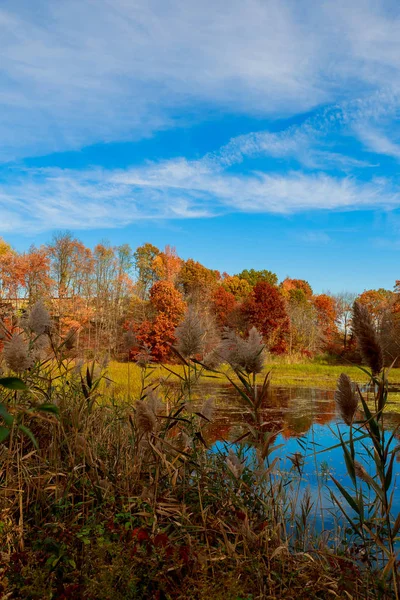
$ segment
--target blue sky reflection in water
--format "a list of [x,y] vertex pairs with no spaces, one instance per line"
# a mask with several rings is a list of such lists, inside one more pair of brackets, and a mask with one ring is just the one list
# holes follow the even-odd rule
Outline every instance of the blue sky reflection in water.
[[[339,444],[338,430],[348,439],[349,427],[339,422],[335,409],[334,391],[305,388],[285,388],[273,387],[264,414],[267,430],[281,431],[273,442],[279,448],[271,454],[271,460],[278,456],[276,471],[288,476],[293,481],[294,489],[299,488],[298,511],[303,493],[308,490],[314,505],[312,510],[310,523],[318,529],[331,530],[342,517],[340,511],[332,506],[329,489],[333,491],[338,498],[343,498],[329,475],[333,475],[351,493],[352,486],[341,447],[332,448]],[[227,453],[227,444],[240,437],[245,430],[244,423],[246,419],[244,412],[232,395],[230,403],[228,390],[222,388],[217,403],[218,408],[214,423],[208,427],[208,439],[213,452]],[[372,442],[367,438],[355,443],[356,458],[364,467],[369,474],[374,475],[361,443],[372,449]],[[395,517],[400,511],[399,463],[395,461],[394,472],[394,495],[392,513]],[[391,431],[400,423],[400,415],[390,411],[390,398],[386,415],[387,428]],[[301,453],[304,457],[304,462],[301,468],[301,480],[290,458],[296,453]],[[392,448],[399,443],[399,435],[393,439]],[[344,501],[343,506],[349,514],[353,514]]]

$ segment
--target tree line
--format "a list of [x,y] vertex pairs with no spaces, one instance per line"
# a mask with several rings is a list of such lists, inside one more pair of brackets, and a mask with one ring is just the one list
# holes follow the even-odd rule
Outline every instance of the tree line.
[[351,292],[315,294],[307,281],[288,277],[279,282],[276,274],[268,270],[247,269],[232,275],[208,268],[192,258],[183,260],[170,245],[161,250],[148,242],[133,250],[127,243],[116,247],[102,241],[91,250],[69,232],[55,234],[49,243],[39,248],[32,246],[27,252],[17,252],[5,241],[0,238],[0,317],[9,328],[18,326],[15,314],[20,316],[40,299],[48,306],[60,337],[74,336],[75,351],[88,357],[103,353],[118,358],[136,358],[144,349],[156,361],[172,360],[176,329],[190,310],[194,314],[193,322],[201,322],[206,346],[214,347],[216,338],[229,328],[244,337],[253,326],[262,334],[266,346],[271,353],[310,357],[325,352],[352,360],[359,360],[351,329],[351,309],[355,300],[366,306],[373,318],[389,361],[397,357],[400,328],[400,282],[396,281],[393,291],[382,289],[365,291],[358,295]]

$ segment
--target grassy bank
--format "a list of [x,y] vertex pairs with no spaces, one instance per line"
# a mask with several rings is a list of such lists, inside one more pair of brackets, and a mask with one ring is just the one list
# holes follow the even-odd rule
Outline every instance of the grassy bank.
[[[389,512],[395,451],[386,445],[381,408],[374,417],[366,403],[362,405],[367,421],[351,430],[350,443],[339,437],[354,490],[347,491],[337,482],[342,501],[331,495],[331,511],[336,518],[330,531],[318,532],[319,499],[315,505],[310,493],[300,491],[304,479],[302,453],[293,454],[283,472],[274,456],[280,424],[266,423],[262,408],[268,399],[269,380],[262,375],[273,368],[272,380],[275,384],[333,387],[342,368],[319,364],[287,365],[277,361],[272,365],[263,365],[260,343],[247,347],[242,368],[232,361],[234,374],[225,367],[211,381],[190,357],[169,372],[170,367],[113,363],[106,368],[93,363],[78,368],[61,347],[52,346],[55,356],[39,360],[15,377],[0,379],[0,594],[4,599],[173,600],[231,600],[351,598],[355,600],[397,599],[397,564],[393,546],[400,524]],[[244,435],[211,451],[205,442],[214,423],[214,405],[201,394],[204,382],[231,384],[242,403]],[[357,462],[352,440],[361,433],[378,449],[369,459],[376,462],[374,480]],[[343,378],[339,406],[344,422],[352,428],[360,400],[348,380]],[[387,386],[383,379],[374,406],[385,407]],[[358,381],[366,381],[359,370],[351,366],[346,371]],[[352,510],[348,526],[342,525],[347,514],[346,501]],[[197,384],[198,407],[192,401],[193,386]],[[318,480],[320,500],[325,491],[323,478]]]
[[[368,375],[356,366],[347,366],[323,364],[316,362],[308,362],[292,364],[288,364],[282,361],[277,360],[273,362],[267,362],[264,369],[264,373],[271,371],[271,379],[272,385],[294,387],[310,387],[334,390],[339,376],[343,372],[350,376],[352,380],[362,383],[368,383]],[[114,388],[114,393],[118,396],[125,397],[129,392],[133,397],[137,397],[141,387],[141,370],[135,363],[124,363],[112,361],[108,369],[108,376]],[[174,379],[166,368],[158,365],[153,369],[151,378],[155,381],[168,377]],[[226,379],[223,374],[215,376],[212,380],[205,375],[199,379],[199,383],[225,383]],[[389,377],[389,383],[400,385],[400,368],[390,370]],[[183,370],[181,365],[166,365],[168,368],[182,376]],[[260,383],[264,376],[259,374],[256,379]],[[229,371],[227,367],[221,370]]]
[[[106,397],[100,391],[105,384],[90,368],[82,379],[73,367],[60,374],[48,365],[23,374],[26,390],[0,388],[2,415],[9,434],[0,445],[1,464],[0,527],[1,555],[0,590],[4,598],[118,600],[175,600],[184,599],[247,600],[285,598],[314,599],[330,597],[367,599],[394,598],[390,583],[374,563],[364,564],[352,535],[341,529],[321,537],[314,528],[314,510],[307,499],[298,496],[301,471],[297,462],[289,473],[280,473],[274,465],[274,436],[264,430],[255,402],[245,407],[252,421],[251,439],[217,453],[209,453],[203,442],[207,427],[213,423],[212,407],[205,402],[200,415],[184,411],[188,393],[187,380],[175,391],[147,387],[156,374],[142,369],[137,378],[144,384],[134,411],[131,403],[114,402],[108,388]],[[59,385],[48,387],[55,375]],[[249,447],[258,451],[248,454]]]

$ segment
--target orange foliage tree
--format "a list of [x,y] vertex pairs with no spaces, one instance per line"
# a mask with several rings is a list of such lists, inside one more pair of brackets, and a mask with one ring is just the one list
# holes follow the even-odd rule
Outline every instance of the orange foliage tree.
[[178,284],[182,289],[185,295],[185,296],[198,297],[200,294],[204,299],[204,296],[208,296],[217,285],[217,284],[220,279],[220,272],[206,268],[200,262],[189,259],[183,263],[178,279]]
[[376,327],[379,329],[385,316],[395,303],[396,298],[396,294],[388,290],[387,290],[381,288],[377,290],[366,290],[358,297],[357,301],[367,307],[375,322]]
[[171,282],[167,281],[160,281],[153,284],[150,293],[150,304],[154,311],[154,318],[143,321],[140,325],[134,327],[137,339],[141,344],[150,347],[154,360],[162,362],[167,360],[170,356],[170,346],[176,342],[174,333],[175,329],[182,319],[185,312],[186,306],[181,295]]
[[160,280],[164,280],[175,283],[183,262],[181,258],[177,254],[175,248],[168,245],[166,245],[164,251],[159,253],[153,260],[152,266],[157,278]]
[[328,347],[332,342],[334,337],[337,333],[337,327],[336,323],[337,319],[336,301],[333,297],[326,294],[320,294],[312,298],[312,302],[317,311],[318,320],[325,343]]
[[305,280],[297,279],[286,278],[280,285],[281,290],[283,295],[288,298],[293,295],[296,291],[302,293],[306,299],[311,299],[313,292],[311,287],[309,283]]

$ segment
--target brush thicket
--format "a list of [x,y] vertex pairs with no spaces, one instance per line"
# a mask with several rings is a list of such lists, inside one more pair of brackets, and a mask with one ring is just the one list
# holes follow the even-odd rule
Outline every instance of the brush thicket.
[[[235,353],[233,373],[226,374],[248,411],[248,439],[231,446],[229,452],[209,452],[206,435],[213,417],[213,401],[196,397],[195,379],[207,373],[201,359],[181,356],[184,369],[178,373],[179,387],[169,385],[173,375],[169,367],[164,378],[155,380],[152,365],[144,361],[137,393],[118,401],[106,390],[104,364],[78,364],[66,355],[65,343],[50,330],[44,331],[53,354],[36,361],[18,377],[0,380],[1,407],[0,536],[2,544],[0,584],[4,598],[78,598],[101,599],[168,598],[228,599],[247,598],[310,598],[327,597],[378,598],[390,591],[376,589],[373,569],[365,569],[321,544],[294,549],[285,527],[289,503],[275,461],[271,460],[277,432],[266,431],[263,422],[263,407],[269,384],[268,374],[260,386],[255,380],[264,351],[258,334],[252,333],[247,340],[247,355]],[[310,511],[310,502],[304,498],[298,527],[306,529]],[[255,451],[253,465],[244,452],[246,444]]]

